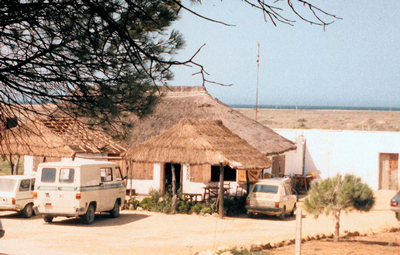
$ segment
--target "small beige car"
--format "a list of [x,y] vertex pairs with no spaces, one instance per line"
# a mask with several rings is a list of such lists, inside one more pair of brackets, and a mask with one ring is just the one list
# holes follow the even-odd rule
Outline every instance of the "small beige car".
[[248,216],[252,217],[256,214],[263,214],[277,216],[282,220],[289,214],[293,216],[296,209],[297,196],[292,193],[292,189],[290,183],[288,179],[277,178],[275,179],[267,179],[261,180],[254,184],[250,191],[246,201],[246,207]]
[[35,184],[35,179],[33,176],[19,175],[9,175],[5,176],[0,176],[0,211],[16,211],[21,213],[24,218],[30,218],[34,214],[33,207],[33,192]]

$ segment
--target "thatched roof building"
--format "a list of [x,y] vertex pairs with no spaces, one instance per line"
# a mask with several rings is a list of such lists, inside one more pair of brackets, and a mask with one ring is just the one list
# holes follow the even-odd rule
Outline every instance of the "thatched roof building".
[[159,136],[150,139],[139,145],[129,148],[125,155],[126,159],[138,162],[167,163],[194,164],[227,165],[235,169],[261,169],[270,167],[271,163],[268,157],[249,145],[247,142],[226,128],[220,120],[206,120],[182,119],[179,123],[163,133]]
[[76,154],[104,154],[119,155],[126,150],[102,132],[90,129],[89,127],[80,122],[70,118],[62,118],[44,119],[39,117],[35,118],[28,118],[21,115],[18,118],[18,126],[8,130],[3,131],[0,135],[0,154],[13,155],[24,155],[48,157],[75,157]]
[[160,88],[163,95],[155,109],[154,113],[142,119],[134,118],[134,130],[129,138],[121,143],[127,148],[139,144],[149,139],[158,136],[178,123],[183,118],[191,119],[221,120],[226,127],[262,153],[269,155],[281,153],[297,148],[292,142],[279,135],[269,128],[245,116],[216,99],[209,94],[204,87],[200,86],[194,87],[170,87],[166,88]]

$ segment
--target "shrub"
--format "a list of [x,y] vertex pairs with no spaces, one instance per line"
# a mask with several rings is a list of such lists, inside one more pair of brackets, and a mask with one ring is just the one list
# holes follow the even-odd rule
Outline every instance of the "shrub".
[[241,196],[243,197],[238,197],[228,198],[224,199],[224,207],[225,215],[228,216],[232,216],[244,214],[246,213],[246,207],[245,209],[246,201],[246,196]]
[[140,203],[140,201],[138,201],[135,197],[131,197],[130,199],[125,202],[124,207],[123,209],[134,210],[135,210],[139,207]]

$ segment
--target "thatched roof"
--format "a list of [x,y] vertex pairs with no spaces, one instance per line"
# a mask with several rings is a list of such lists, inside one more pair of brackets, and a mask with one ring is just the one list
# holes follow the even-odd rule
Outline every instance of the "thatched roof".
[[171,87],[161,89],[163,96],[152,114],[142,119],[135,118],[133,127],[134,129],[129,139],[123,141],[123,145],[127,148],[136,145],[159,135],[179,123],[182,118],[192,119],[221,120],[227,128],[245,140],[252,146],[264,154],[268,155],[285,152],[297,148],[292,142],[279,135],[269,128],[247,117],[226,105],[210,95],[203,86],[191,87]]
[[99,131],[93,130],[87,126],[80,122],[70,118],[62,118],[44,119],[38,116],[35,120],[31,115],[30,118],[22,115],[18,117],[18,126],[0,133],[0,154],[27,155],[53,157],[72,157],[78,153],[89,154],[100,154],[105,153],[118,155],[125,151],[123,147],[114,142],[111,138]]
[[271,163],[268,157],[251,146],[244,140],[224,126],[221,120],[206,120],[182,119],[179,123],[157,137],[152,138],[143,143],[128,149],[125,155],[126,159],[138,162],[147,162],[152,163],[161,162],[166,163],[195,164],[228,165],[232,168],[239,169],[258,169],[269,168]]

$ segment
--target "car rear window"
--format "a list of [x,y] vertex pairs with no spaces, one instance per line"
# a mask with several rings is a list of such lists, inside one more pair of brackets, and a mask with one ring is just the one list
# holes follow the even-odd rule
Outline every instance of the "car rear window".
[[62,168],[61,170],[60,168],[60,173],[59,182],[62,183],[70,183],[74,182],[74,177],[75,169],[73,168]]
[[42,171],[41,181],[44,182],[50,183],[54,183],[55,181],[56,173],[56,169],[54,168],[43,168]]
[[274,185],[266,185],[256,184],[256,186],[254,188],[253,192],[259,192],[268,193],[277,194],[278,190],[279,187]]
[[6,179],[0,179],[0,191],[5,192],[9,192],[13,191],[15,184],[16,184],[16,180]]

